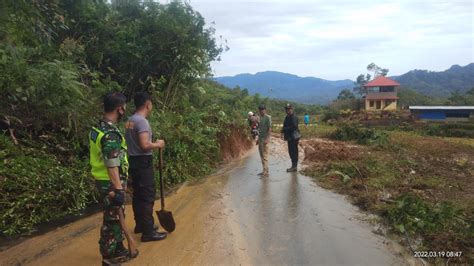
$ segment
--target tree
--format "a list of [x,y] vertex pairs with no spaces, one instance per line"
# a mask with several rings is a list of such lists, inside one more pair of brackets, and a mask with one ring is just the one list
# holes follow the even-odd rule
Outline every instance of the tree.
[[356,78],[356,82],[354,83],[355,87],[352,90],[360,95],[362,95],[366,93],[366,91],[364,87],[365,84],[370,81],[371,77],[371,75],[369,74],[363,75],[365,74],[361,74]]
[[370,81],[372,77],[376,78],[380,76],[385,76],[389,73],[389,69],[379,67],[374,63],[370,63],[367,67],[367,71],[372,72],[373,72],[373,76],[368,73],[364,75],[365,74],[360,74],[356,79],[355,86],[353,89],[353,91],[361,95],[366,94],[366,90],[363,86]]
[[459,90],[456,90],[452,92],[450,97],[447,99],[446,104],[449,105],[458,105],[456,106],[465,105],[474,105],[474,88],[473,88],[466,92],[466,94],[462,94]]
[[474,96],[474,87],[473,87],[465,93],[467,94],[468,95]]
[[388,74],[389,70],[389,69],[382,68],[378,66],[374,63],[372,63],[367,66],[367,70],[373,72],[374,79],[380,76],[386,76]]
[[337,100],[342,100],[355,99],[355,97],[354,93],[353,93],[348,89],[343,89],[339,94],[337,98]]
[[162,107],[166,109],[172,109],[180,97],[184,97],[190,92],[189,88],[200,78],[211,76],[210,63],[218,58],[224,49],[214,38],[215,30],[211,27],[206,27],[204,18],[187,3],[174,1],[166,5],[150,1],[114,1],[109,22],[111,35],[107,42],[101,67],[102,71],[111,73],[112,77],[118,80],[120,84],[126,88],[127,94],[131,97],[136,91],[147,90],[156,93],[162,101]]

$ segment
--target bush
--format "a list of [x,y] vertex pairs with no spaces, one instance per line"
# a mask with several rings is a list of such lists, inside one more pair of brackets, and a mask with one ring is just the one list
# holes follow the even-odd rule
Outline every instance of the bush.
[[340,126],[333,132],[328,136],[332,139],[346,141],[355,140],[358,144],[369,145],[385,146],[388,142],[388,136],[386,133],[377,131],[373,129],[360,127],[360,125],[348,123],[345,123]]
[[462,234],[462,231],[468,231],[470,226],[465,220],[458,218],[463,216],[461,210],[449,202],[443,202],[433,205],[426,202],[414,195],[404,194],[397,199],[395,204],[389,208],[386,214],[390,222],[401,232],[430,234],[438,232],[452,230]]
[[213,105],[203,110],[197,111],[197,110],[180,113],[159,113],[154,117],[150,118],[150,125],[160,125],[154,131],[154,135],[158,138],[164,138],[167,144],[164,153],[165,158],[167,161],[166,165],[167,181],[168,184],[175,184],[193,178],[199,177],[208,174],[220,161],[220,145],[219,140],[221,135],[229,134],[228,130],[230,122],[225,112],[221,111],[217,105]]
[[340,111],[333,109],[328,109],[327,111],[323,113],[321,120],[323,122],[328,122],[330,120],[336,120],[340,118],[341,116],[341,115]]
[[30,124],[36,130],[42,130],[46,121],[54,121],[55,127],[68,131],[83,124],[81,118],[86,114],[84,110],[90,110],[93,103],[89,98],[92,89],[80,80],[90,78],[82,72],[79,66],[69,61],[53,60],[46,59],[39,61],[33,59],[40,53],[36,48],[12,47],[0,47],[0,92],[2,96],[0,100],[0,113],[8,114],[19,118],[25,124]]
[[456,123],[452,124],[429,124],[421,130],[422,132],[430,136],[452,137],[467,138],[474,138],[474,124],[466,123]]
[[364,106],[364,102],[362,99],[358,99],[352,98],[354,99],[341,99],[333,101],[329,106],[330,109],[335,110],[361,110]]
[[90,176],[88,162],[82,161],[69,165],[64,165],[58,162],[58,158],[54,155],[40,150],[25,148],[20,149],[12,145],[7,137],[0,135],[0,192],[0,232],[5,235],[14,235],[33,231],[33,226],[69,215],[77,214],[89,204],[95,201],[94,187],[93,180]]

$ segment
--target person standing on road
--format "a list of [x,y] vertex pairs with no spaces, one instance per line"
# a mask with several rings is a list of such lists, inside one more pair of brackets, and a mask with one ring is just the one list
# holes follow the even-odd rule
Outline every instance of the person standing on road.
[[268,149],[270,141],[271,135],[271,117],[267,114],[265,105],[262,104],[258,107],[260,116],[259,131],[257,143],[263,167],[263,171],[258,174],[264,177],[269,177],[268,156]]
[[288,149],[292,164],[292,166],[286,170],[288,172],[296,172],[298,163],[298,147],[300,136],[298,125],[298,119],[294,112],[294,107],[290,104],[286,104],[285,109],[287,115],[285,118],[282,131],[283,137],[288,143]]
[[152,131],[147,118],[151,113],[153,107],[150,95],[145,92],[138,92],[134,98],[134,103],[136,107],[136,111],[128,120],[125,127],[126,129],[125,136],[128,146],[128,152],[130,164],[129,174],[131,178],[133,189],[133,199],[132,204],[136,226],[135,227],[134,233],[142,233],[141,241],[143,242],[164,240],[167,235],[157,231],[158,227],[154,226],[153,209],[156,193],[156,184],[154,176],[152,151],[156,149],[161,149],[165,147],[165,140],[158,140],[152,143]]
[[305,113],[304,118],[304,123],[306,128],[307,128],[310,122],[310,117],[308,113]]
[[124,137],[115,124],[121,120],[125,114],[126,104],[126,97],[121,93],[109,93],[104,98],[104,113],[103,117],[96,126],[91,128],[89,135],[90,157],[90,163],[92,170],[92,174],[95,179],[96,185],[100,195],[99,200],[103,209],[103,223],[101,227],[99,245],[103,265],[118,263],[123,262],[138,255],[138,251],[132,254],[123,246],[124,235],[119,216],[120,208],[124,211],[124,207],[126,184],[128,176],[128,163],[126,151],[127,147]]
[[258,133],[259,119],[257,115],[256,117],[256,114],[250,111],[248,114],[248,121],[251,133],[252,136],[254,140],[257,139]]

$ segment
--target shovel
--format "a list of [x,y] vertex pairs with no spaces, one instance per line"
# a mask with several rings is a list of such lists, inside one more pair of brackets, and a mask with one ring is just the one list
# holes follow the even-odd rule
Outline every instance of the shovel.
[[159,164],[159,169],[160,187],[161,209],[162,210],[156,211],[158,218],[159,221],[161,225],[166,231],[170,233],[174,231],[175,229],[175,222],[173,217],[172,212],[168,211],[165,210],[164,193],[164,188],[163,167],[163,151],[164,150],[160,149]]

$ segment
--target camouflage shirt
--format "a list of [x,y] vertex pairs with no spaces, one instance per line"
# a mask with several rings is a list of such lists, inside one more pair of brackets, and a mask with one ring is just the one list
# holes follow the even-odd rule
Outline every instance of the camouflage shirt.
[[101,140],[101,150],[104,161],[105,166],[109,168],[118,167],[121,180],[127,180],[128,176],[128,161],[126,157],[127,153],[125,141],[122,134],[118,128],[114,124],[100,120],[96,128],[105,133]]

